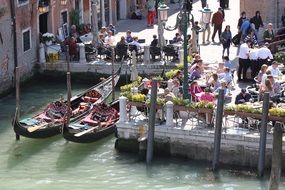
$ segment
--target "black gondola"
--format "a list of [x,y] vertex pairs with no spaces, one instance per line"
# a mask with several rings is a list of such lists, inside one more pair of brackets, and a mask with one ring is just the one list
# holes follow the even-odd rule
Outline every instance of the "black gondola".
[[63,132],[63,136],[66,140],[78,143],[90,143],[94,142],[111,134],[115,132],[116,123],[119,118],[119,102],[118,100],[114,102],[109,106],[104,103],[95,104],[90,113],[84,118],[72,123],[68,126],[64,123]]
[[[53,136],[60,134],[64,122],[65,116],[59,119],[53,118],[52,119],[47,116],[47,109],[44,111],[30,118],[23,120],[19,121],[17,120],[13,121],[14,130],[16,134],[26,137],[31,138],[45,138]],[[91,111],[90,107],[95,103],[102,102],[111,94],[112,90],[112,75],[110,77],[96,85],[75,96],[71,98],[71,103],[72,115],[70,119],[70,122],[77,120],[83,117]],[[114,74],[114,85],[116,85],[120,77],[120,69]],[[81,109],[81,104],[85,104],[85,108]],[[93,96],[95,92],[96,97]]]

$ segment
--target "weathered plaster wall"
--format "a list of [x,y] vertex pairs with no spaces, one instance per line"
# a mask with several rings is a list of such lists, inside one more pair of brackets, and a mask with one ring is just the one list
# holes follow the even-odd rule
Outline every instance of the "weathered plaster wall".
[[[279,27],[281,27],[281,16],[285,7],[285,0],[260,0],[256,1],[252,0],[240,0],[240,10],[241,12],[244,11],[247,13],[247,17],[251,18],[252,17],[254,16],[256,11],[259,10],[261,13],[261,15],[265,23],[269,23],[270,22],[274,24],[274,28],[278,27],[277,26],[277,22],[279,22]],[[278,6],[278,11],[277,9]]]
[[0,92],[9,88],[9,87],[12,83],[12,80],[14,67],[13,46],[12,47],[13,41],[13,37],[11,33],[12,28],[11,27],[11,21],[9,0],[0,0],[0,9],[4,10],[5,11],[1,14],[0,21]]
[[[37,7],[37,2],[33,1],[29,1],[31,2],[27,5],[16,7],[16,15],[17,39],[18,61],[18,66],[20,67],[21,75],[22,78],[25,78],[31,75],[31,71],[34,65],[37,61],[37,52],[39,39],[37,33],[37,18],[38,14]],[[22,35],[23,30],[27,29],[28,28],[32,29],[31,30],[31,47],[29,51],[24,52],[23,47],[23,33]],[[10,45],[13,47],[13,44]]]

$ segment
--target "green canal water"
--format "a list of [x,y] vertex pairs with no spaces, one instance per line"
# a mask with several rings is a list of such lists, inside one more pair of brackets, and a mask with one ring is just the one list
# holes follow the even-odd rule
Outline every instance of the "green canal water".
[[[115,137],[111,136],[92,144],[83,144],[67,143],[61,136],[40,140],[28,139],[23,137],[17,143],[12,129],[11,122],[15,109],[15,96],[12,94],[0,100],[0,190],[70,190],[91,189],[102,190],[106,189],[115,190],[145,190],[150,189],[163,190],[240,190],[267,189],[268,181],[268,176],[263,180],[258,180],[254,172],[246,171],[240,171],[229,169],[224,169],[217,173],[213,173],[210,169],[211,165],[187,160],[170,158],[155,158],[152,167],[146,167],[145,163],[138,161],[137,155],[116,152],[114,148]],[[27,84],[21,92],[22,118],[30,116],[36,112],[49,102],[58,98],[61,93],[65,95],[66,91],[65,82],[59,83],[41,83],[40,81]],[[90,86],[90,84],[76,84],[73,87],[73,95]],[[285,189],[285,180],[283,176],[280,190]]]

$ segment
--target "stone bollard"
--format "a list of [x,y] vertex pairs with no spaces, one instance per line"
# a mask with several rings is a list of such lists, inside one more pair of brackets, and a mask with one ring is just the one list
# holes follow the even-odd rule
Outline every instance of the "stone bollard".
[[40,43],[39,48],[39,60],[40,64],[46,63],[45,53],[44,44],[42,43]]
[[80,57],[79,63],[86,63],[85,49],[85,45],[82,43],[77,44],[79,45],[79,53],[80,53],[79,57]]
[[173,103],[170,101],[169,100],[166,104],[166,126],[168,127],[172,127],[173,125]]
[[183,64],[184,60],[184,50],[182,49],[181,48],[178,52],[179,63],[182,64]]
[[126,122],[127,120],[126,106],[127,102],[127,98],[123,96],[119,97],[119,105],[120,115],[119,122],[122,123]]
[[150,62],[150,46],[144,46],[144,64],[149,64]]

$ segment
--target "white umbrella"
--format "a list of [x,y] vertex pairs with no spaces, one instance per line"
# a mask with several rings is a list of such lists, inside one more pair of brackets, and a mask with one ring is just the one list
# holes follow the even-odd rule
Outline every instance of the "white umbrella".
[[136,67],[137,63],[136,65],[137,60],[136,59],[136,54],[134,50],[132,53],[132,61],[131,72],[131,76],[130,80],[133,81],[137,80],[138,78],[138,72]]

